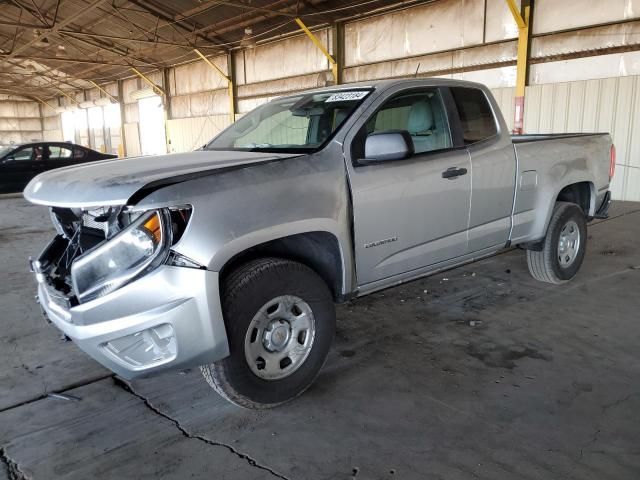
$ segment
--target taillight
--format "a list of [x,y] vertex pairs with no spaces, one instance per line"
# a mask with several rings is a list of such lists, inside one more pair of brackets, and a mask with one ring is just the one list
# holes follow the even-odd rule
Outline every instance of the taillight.
[[615,173],[616,159],[616,151],[615,146],[616,145],[612,144],[610,150],[610,161],[609,176],[610,180],[612,179]]

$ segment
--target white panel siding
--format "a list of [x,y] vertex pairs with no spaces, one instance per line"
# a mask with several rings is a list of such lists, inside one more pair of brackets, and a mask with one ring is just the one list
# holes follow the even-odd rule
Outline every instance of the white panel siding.
[[141,151],[139,131],[137,122],[132,123],[124,123],[124,130],[126,150],[126,154],[128,157],[137,156],[141,155]]
[[192,151],[202,146],[230,124],[230,119],[229,115],[215,115],[213,116],[188,118],[169,120],[167,125],[168,135],[170,146],[170,153],[175,153]]
[[[614,199],[634,201],[640,201],[640,120],[640,76],[635,76],[622,77],[530,86],[526,89],[524,127],[525,133],[610,132],[617,150],[616,174],[612,183],[612,194]],[[492,91],[502,109],[509,124],[514,111],[507,104],[513,105],[513,89],[501,88]]]
[[432,3],[345,24],[345,45],[351,46],[345,50],[345,65],[352,66],[429,53],[480,44],[483,40],[483,26],[482,19],[484,12],[483,2],[476,0],[443,0]]
[[605,23],[637,17],[640,11],[640,0],[608,0],[604,1],[584,0],[561,1],[555,0],[536,0],[533,28],[534,34]]
[[513,129],[514,119],[514,102],[515,88],[499,88],[497,89],[493,89],[492,92],[506,121],[506,122],[510,132]]
[[[328,70],[329,66],[327,60],[317,47],[304,35],[300,35],[283,40],[260,45],[252,49],[241,50],[242,61],[237,63],[236,67],[238,84],[247,83],[253,83],[306,74]],[[330,37],[328,29],[313,32],[324,46],[328,46]]]
[[43,140],[46,141],[63,141],[63,135],[62,130],[46,130],[44,131],[43,132]]

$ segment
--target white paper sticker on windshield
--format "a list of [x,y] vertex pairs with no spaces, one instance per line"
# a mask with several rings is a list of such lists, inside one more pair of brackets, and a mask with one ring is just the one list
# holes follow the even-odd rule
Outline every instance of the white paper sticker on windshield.
[[365,97],[370,91],[348,91],[344,92],[336,93],[332,95],[325,100],[325,103],[343,101],[359,100]]

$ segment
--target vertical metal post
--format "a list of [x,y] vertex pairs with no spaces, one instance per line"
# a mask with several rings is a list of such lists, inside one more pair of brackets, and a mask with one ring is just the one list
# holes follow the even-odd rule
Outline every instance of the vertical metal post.
[[38,102],[39,113],[39,117],[41,128],[41,136],[43,141],[45,141],[44,135],[45,127],[45,122],[43,108],[43,104],[40,102]]
[[523,134],[525,99],[525,93],[527,80],[528,58],[528,51],[530,39],[530,13],[531,7],[529,1],[523,0],[523,10],[522,15],[518,10],[514,0],[506,0],[519,30],[518,40],[517,69],[515,100],[514,128],[513,134]]
[[333,43],[334,55],[336,62],[336,84],[341,84],[344,82],[343,73],[345,61],[344,22],[335,22],[333,30]]
[[230,117],[231,123],[235,123],[236,112],[238,111],[237,98],[237,86],[235,80],[235,61],[233,56],[233,52],[230,51],[227,55],[228,86],[228,93],[230,105]]
[[170,83],[170,69],[165,67],[162,71],[163,75],[162,81],[165,94],[162,98],[164,105],[164,121],[165,133],[166,147],[167,153],[171,153],[171,145],[170,130],[168,121],[173,118],[172,109],[172,101]]
[[121,119],[120,123],[121,133],[120,131],[121,143],[118,149],[118,154],[120,158],[126,157],[127,155],[125,132],[124,126],[125,122],[125,106],[124,97],[123,80],[117,80],[118,96],[118,101],[120,109],[120,115]]

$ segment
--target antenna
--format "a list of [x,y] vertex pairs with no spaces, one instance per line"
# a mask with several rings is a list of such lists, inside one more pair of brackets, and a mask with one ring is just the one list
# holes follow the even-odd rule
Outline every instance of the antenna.
[[419,62],[416,69],[414,76],[415,77],[417,77],[418,73],[421,63]]

